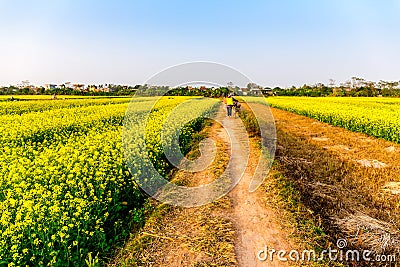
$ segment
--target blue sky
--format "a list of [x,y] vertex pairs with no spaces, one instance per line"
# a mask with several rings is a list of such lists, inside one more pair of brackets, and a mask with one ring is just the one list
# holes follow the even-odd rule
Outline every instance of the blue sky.
[[273,86],[287,86],[321,82],[328,83],[330,77],[341,82],[355,75],[372,80],[400,80],[400,1],[345,0],[305,0],[247,1],[210,0],[196,1],[121,1],[64,0],[44,1],[0,0],[0,85],[16,84],[23,80],[29,80],[34,84],[71,82],[94,83],[114,83],[133,84],[142,83],[148,78],[162,69],[181,63],[193,61],[211,61],[229,65],[241,71],[258,84]]

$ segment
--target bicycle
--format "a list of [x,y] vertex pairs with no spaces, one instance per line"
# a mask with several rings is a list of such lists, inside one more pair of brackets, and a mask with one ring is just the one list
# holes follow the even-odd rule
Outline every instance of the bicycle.
[[236,118],[237,118],[237,114],[240,114],[240,108],[241,106],[239,102],[235,102],[233,106],[232,107],[233,117]]

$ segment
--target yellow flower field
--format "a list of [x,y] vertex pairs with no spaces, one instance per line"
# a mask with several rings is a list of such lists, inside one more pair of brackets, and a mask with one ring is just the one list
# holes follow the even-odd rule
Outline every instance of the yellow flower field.
[[[400,143],[400,98],[365,98],[315,97],[270,97],[266,100],[271,106],[309,117],[337,126],[345,128],[352,131],[363,133],[390,141]],[[256,102],[260,100],[255,97],[246,97],[246,100]]]
[[[129,173],[123,153],[121,138],[122,132],[122,124],[128,105],[126,100],[103,100],[71,100],[65,104],[60,104],[50,101],[32,101],[7,103],[7,111],[0,102],[1,121],[0,134],[2,145],[0,152],[0,265],[19,266],[84,266],[89,256],[96,259],[108,256],[123,238],[129,235],[132,225],[142,223],[144,196],[139,190],[135,180],[140,173]],[[162,122],[171,110],[188,97],[168,97],[159,101],[151,114],[148,125],[152,129],[146,136],[146,142],[152,156],[151,160],[164,175],[170,167],[163,156],[163,152],[159,145]],[[142,124],[143,113],[152,108],[152,102],[145,98],[136,98],[130,106],[131,118]],[[210,112],[217,102],[205,99],[198,102],[195,108],[200,113]],[[192,123],[180,135],[189,140],[199,123]],[[172,133],[176,129],[165,129]]]

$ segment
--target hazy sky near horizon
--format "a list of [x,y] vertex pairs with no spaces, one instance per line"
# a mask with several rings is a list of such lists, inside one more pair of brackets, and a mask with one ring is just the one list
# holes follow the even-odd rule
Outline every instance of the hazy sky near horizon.
[[32,1],[10,0],[0,0],[0,85],[16,84],[26,79],[35,84],[53,83],[60,84],[67,81],[95,84],[104,83],[133,84],[142,83],[154,74],[170,66],[190,61],[210,61],[228,65],[242,72],[255,82],[267,86],[286,86],[322,82],[327,83],[331,77],[340,83],[355,75],[371,80],[400,80],[400,1],[394,0],[375,1],[371,0],[295,0],[253,1],[212,0],[194,1],[174,0],[168,1],[158,0],[140,1],[118,0],[113,1],[77,0]]

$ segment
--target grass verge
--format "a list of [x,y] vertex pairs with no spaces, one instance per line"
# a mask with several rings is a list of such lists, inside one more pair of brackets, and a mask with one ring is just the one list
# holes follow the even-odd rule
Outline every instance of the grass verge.
[[[397,227],[399,220],[398,195],[385,193],[382,189],[388,182],[394,182],[399,168],[394,160],[398,156],[394,153],[385,152],[385,147],[393,146],[390,142],[379,140],[357,133],[352,133],[346,130],[324,124],[311,119],[283,111],[274,110],[274,116],[277,122],[277,133],[278,139],[276,157],[278,164],[274,167],[279,170],[278,181],[272,185],[283,193],[283,205],[296,219],[295,223],[299,237],[305,239],[307,243],[312,244],[325,249],[329,247],[337,248],[336,241],[340,238],[346,239],[348,243],[346,249],[369,250],[375,255],[394,255],[399,253],[399,231]],[[377,168],[361,166],[358,161],[364,157],[378,159],[388,164],[385,168]],[[347,266],[388,266],[392,263],[367,262],[362,260],[341,262]],[[318,228],[310,227],[311,232],[303,229],[301,217],[310,218]],[[296,212],[296,203],[301,203],[300,212]],[[291,190],[296,193],[287,195]],[[331,262],[327,265],[339,264]]]

